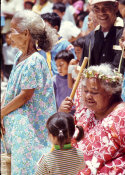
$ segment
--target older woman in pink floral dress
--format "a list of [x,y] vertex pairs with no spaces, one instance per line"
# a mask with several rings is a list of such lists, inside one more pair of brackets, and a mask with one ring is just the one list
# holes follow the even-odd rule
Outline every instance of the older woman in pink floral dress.
[[[99,66],[92,66],[85,70],[83,74],[82,87],[82,95],[85,107],[76,111],[75,116],[76,120],[79,125],[83,126],[85,135],[83,139],[78,143],[74,143],[72,144],[83,151],[83,154],[86,165],[85,169],[80,172],[79,171],[79,175],[94,175],[98,174],[103,175],[119,175],[125,174],[125,104],[122,100],[121,97],[122,81],[123,79],[121,74],[117,72],[112,70],[109,65],[103,64]],[[71,106],[71,98],[67,99],[62,104],[60,111],[67,105]]]

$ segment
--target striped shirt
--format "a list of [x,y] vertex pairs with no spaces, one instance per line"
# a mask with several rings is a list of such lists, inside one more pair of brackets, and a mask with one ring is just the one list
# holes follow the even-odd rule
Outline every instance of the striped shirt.
[[54,151],[47,154],[42,157],[38,163],[38,168],[35,174],[36,175],[77,175],[79,171],[85,168],[84,160],[83,155],[83,153],[79,150],[75,148],[70,148],[72,149],[62,150],[54,150]]

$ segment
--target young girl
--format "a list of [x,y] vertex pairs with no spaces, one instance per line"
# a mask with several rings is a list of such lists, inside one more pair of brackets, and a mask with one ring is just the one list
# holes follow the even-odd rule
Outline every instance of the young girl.
[[[83,170],[85,166],[83,157],[83,153],[79,150],[71,146],[71,140],[74,134],[75,130],[75,126],[73,116],[70,114],[62,112],[58,112],[51,116],[48,120],[46,126],[48,130],[48,135],[50,140],[54,145],[55,150],[43,156],[38,163],[38,168],[35,175],[49,175],[47,174],[54,175],[76,175],[82,168]],[[84,134],[83,128],[80,126],[76,126],[79,131],[77,136],[75,139],[79,142],[82,138]]]

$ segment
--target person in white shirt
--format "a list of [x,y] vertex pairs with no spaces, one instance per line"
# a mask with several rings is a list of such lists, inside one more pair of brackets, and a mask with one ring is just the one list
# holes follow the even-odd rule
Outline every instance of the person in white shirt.
[[11,46],[10,33],[9,31],[6,35],[5,40],[7,41],[3,44],[2,51],[4,62],[4,74],[5,74],[7,78],[9,78],[10,72],[11,72],[14,61],[15,56],[19,50],[18,49]]
[[17,0],[19,1],[15,0],[1,0],[1,11],[5,17],[5,25],[2,30],[2,34],[3,34],[7,33],[10,29],[10,22],[13,16],[16,12],[24,9],[23,4],[23,0]]
[[38,3],[33,6],[32,10],[35,12],[39,14],[43,14],[47,13],[52,12],[53,3],[52,3],[47,0],[39,0]]
[[63,17],[65,13],[66,7],[64,3],[58,2],[59,3],[55,3],[53,6],[53,12],[58,14],[61,19],[61,24],[59,32],[60,35],[66,39],[70,41],[72,38],[76,38],[80,35],[81,31],[78,27],[75,26],[77,25],[75,25],[70,21],[64,19]]

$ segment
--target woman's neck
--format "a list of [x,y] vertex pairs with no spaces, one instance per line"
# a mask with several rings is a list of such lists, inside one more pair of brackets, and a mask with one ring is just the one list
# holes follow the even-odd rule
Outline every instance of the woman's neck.
[[22,52],[22,57],[31,55],[32,54],[37,51],[34,47],[33,49],[32,49]]
[[23,47],[22,50],[22,56],[30,55],[31,54],[37,51],[35,47],[34,46],[33,42],[30,40],[26,45],[26,47]]
[[35,52],[38,51],[34,48],[27,51],[23,52],[22,53],[22,54],[19,59],[17,64],[18,64],[29,57],[31,55]]

